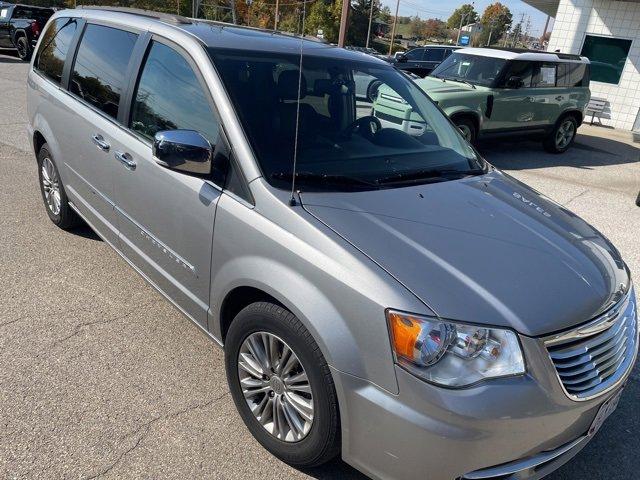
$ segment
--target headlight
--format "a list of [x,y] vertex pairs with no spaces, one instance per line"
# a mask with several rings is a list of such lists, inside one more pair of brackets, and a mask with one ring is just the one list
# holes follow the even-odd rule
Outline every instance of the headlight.
[[436,384],[449,387],[461,387],[470,385],[486,379],[524,374],[525,370],[523,355],[516,335],[510,330],[460,324],[442,321],[436,318],[426,317],[388,310],[387,317],[390,329],[391,340],[396,362],[413,374],[423,379]]

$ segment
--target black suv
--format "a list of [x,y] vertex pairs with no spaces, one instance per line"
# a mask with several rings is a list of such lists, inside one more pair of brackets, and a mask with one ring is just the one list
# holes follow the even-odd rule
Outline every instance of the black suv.
[[397,69],[410,72],[423,77],[428,75],[445,59],[454,51],[460,48],[456,46],[433,45],[431,46],[421,47],[415,48],[395,58],[392,62]]
[[18,4],[0,3],[0,48],[15,48],[19,56],[22,60],[29,61],[34,47],[44,26],[50,17],[55,13],[55,9],[49,8]]

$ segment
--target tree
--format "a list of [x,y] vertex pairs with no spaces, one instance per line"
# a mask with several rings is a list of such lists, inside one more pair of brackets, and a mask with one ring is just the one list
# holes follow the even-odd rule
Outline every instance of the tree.
[[478,18],[478,14],[475,10],[473,4],[465,4],[458,8],[457,8],[449,18],[447,22],[447,26],[452,29],[459,29],[462,22],[462,26],[477,22]]
[[420,39],[423,38],[424,33],[423,32],[423,28],[424,26],[422,21],[417,15],[414,17],[412,17],[409,23],[409,33],[412,38]]
[[480,21],[483,27],[482,33],[480,35],[480,41],[482,45],[498,41],[511,26],[512,22],[512,15],[509,8],[499,2],[495,2],[487,7],[484,12]]
[[445,22],[439,19],[432,18],[425,21],[423,27],[423,36],[428,39],[432,38],[439,39],[445,38],[447,35],[447,30]]
[[[339,18],[341,6],[341,2],[335,2],[324,0],[317,0],[312,3],[307,15],[305,33],[311,35],[317,35],[318,30],[322,30],[324,39],[332,43],[337,43],[339,32]],[[340,7],[336,9],[336,4]]]

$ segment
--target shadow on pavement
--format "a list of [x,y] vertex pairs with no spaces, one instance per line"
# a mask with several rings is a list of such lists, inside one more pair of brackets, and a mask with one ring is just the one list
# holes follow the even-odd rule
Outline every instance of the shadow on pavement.
[[365,480],[369,478],[364,475],[340,459],[338,458],[320,467],[308,469],[298,469],[303,473],[313,478],[320,480],[333,480],[337,479],[346,480]]
[[0,64],[3,63],[26,63],[21,60],[21,59],[17,57],[17,53],[11,50],[6,50],[0,49]]
[[519,170],[545,168],[552,166],[565,166],[588,169],[601,166],[626,164],[640,162],[640,145],[636,146],[613,138],[603,138],[610,133],[604,128],[601,133],[596,129],[600,136],[587,135],[579,133],[573,146],[563,154],[550,154],[544,150],[540,141],[524,140],[515,141],[487,140],[479,142],[478,149],[485,158],[496,167],[508,170]]
[[83,221],[77,226],[68,232],[71,234],[91,240],[98,241],[102,242],[102,239],[93,231],[90,226]]

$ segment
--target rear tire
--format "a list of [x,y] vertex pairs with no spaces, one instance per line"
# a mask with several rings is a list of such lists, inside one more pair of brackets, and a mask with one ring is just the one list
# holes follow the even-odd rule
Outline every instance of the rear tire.
[[453,121],[455,125],[459,128],[463,136],[469,143],[473,144],[476,142],[478,133],[476,125],[474,121],[468,117],[464,116],[462,117],[454,117]]
[[558,154],[566,152],[574,142],[577,133],[578,123],[573,116],[566,116],[559,119],[552,131],[543,142],[544,149],[549,153]]
[[17,52],[20,59],[24,61],[30,61],[32,53],[31,47],[30,47],[28,39],[24,36],[17,37],[16,44]]
[[[293,314],[282,307],[268,302],[258,302],[245,307],[231,323],[225,342],[225,364],[230,390],[236,406],[246,426],[263,447],[286,463],[299,467],[314,467],[330,461],[340,452],[340,425],[337,398],[331,372],[318,346],[306,328]],[[296,415],[296,420],[307,422],[304,429],[294,429],[290,414],[300,411],[294,408],[294,404],[301,404],[291,399],[303,400],[306,405],[305,416]],[[296,366],[287,368],[285,346],[295,355]],[[284,405],[285,412],[278,416],[277,405]],[[304,380],[293,381],[294,377],[305,375]],[[304,390],[297,390],[303,381]],[[251,355],[256,350],[260,355]],[[272,339],[277,348],[271,344]]]
[[49,150],[49,146],[45,143],[40,150],[37,158],[40,188],[42,196],[48,216],[55,225],[62,229],[67,230],[77,226],[80,222],[80,218],[71,208],[55,161]]

